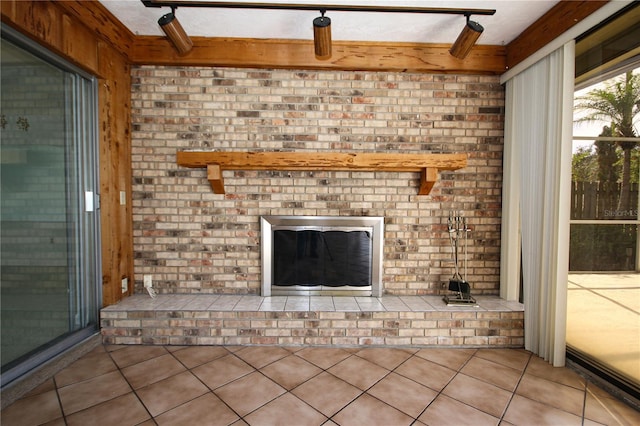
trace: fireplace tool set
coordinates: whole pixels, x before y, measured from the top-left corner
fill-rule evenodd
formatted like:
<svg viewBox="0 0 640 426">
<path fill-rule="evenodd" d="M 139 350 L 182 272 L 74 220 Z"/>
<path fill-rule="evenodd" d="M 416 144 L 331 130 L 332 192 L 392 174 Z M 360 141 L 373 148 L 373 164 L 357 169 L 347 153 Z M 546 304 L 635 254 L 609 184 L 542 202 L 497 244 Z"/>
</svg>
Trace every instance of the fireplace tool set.
<svg viewBox="0 0 640 426">
<path fill-rule="evenodd" d="M 470 230 L 467 225 L 466 219 L 459 214 L 451 212 L 449 216 L 448 221 L 448 233 L 453 256 L 454 268 L 455 271 L 453 277 L 449 280 L 448 289 L 451 293 L 443 297 L 444 302 L 448 305 L 467 305 L 476 306 L 476 300 L 471 296 L 469 283 L 467 281 L 467 246 L 468 234 Z M 461 274 L 460 260 L 459 253 L 462 249 L 464 256 L 464 278 Z"/>
</svg>

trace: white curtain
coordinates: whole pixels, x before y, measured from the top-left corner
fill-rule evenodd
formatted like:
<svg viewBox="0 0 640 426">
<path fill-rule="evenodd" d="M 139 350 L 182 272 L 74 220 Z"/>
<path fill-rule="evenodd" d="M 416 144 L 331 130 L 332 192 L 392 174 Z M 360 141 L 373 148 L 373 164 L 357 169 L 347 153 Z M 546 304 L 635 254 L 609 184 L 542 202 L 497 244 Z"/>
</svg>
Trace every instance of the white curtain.
<svg viewBox="0 0 640 426">
<path fill-rule="evenodd" d="M 571 41 L 513 77 L 506 82 L 506 104 L 504 170 L 502 273 L 501 294 L 511 300 L 517 292 L 521 273 L 523 286 L 523 302 L 525 306 L 525 348 L 557 366 L 565 365 L 566 308 L 569 228 L 574 65 L 575 43 Z"/>
</svg>

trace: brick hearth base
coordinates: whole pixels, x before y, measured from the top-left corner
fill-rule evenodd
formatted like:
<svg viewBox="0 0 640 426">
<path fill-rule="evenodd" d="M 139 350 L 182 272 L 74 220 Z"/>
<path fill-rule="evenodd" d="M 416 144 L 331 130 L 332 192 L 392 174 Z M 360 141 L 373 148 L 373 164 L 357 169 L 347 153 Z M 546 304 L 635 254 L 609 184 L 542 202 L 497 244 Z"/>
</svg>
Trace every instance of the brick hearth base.
<svg viewBox="0 0 640 426">
<path fill-rule="evenodd" d="M 210 345 L 321 345 L 344 346 L 432 346 L 481 347 L 522 347 L 524 315 L 523 304 L 505 301 L 496 297 L 482 296 L 476 297 L 478 306 L 447 306 L 440 296 L 373 297 L 279 297 L 204 295 L 160 295 L 154 299 L 146 295 L 136 295 L 101 310 L 102 337 L 105 344 Z"/>
</svg>

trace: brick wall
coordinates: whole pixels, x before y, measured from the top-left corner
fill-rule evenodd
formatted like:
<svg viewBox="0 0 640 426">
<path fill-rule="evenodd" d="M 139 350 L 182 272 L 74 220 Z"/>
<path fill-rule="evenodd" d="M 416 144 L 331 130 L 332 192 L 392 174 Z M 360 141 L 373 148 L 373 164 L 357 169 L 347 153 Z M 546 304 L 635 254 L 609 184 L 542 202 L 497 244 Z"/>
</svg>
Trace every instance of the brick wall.
<svg viewBox="0 0 640 426">
<path fill-rule="evenodd" d="M 158 67 L 146 66 L 132 69 L 134 263 L 136 292 L 142 292 L 142 274 L 153 274 L 154 285 L 160 293 L 216 293 L 259 294 L 260 288 L 259 216 L 264 215 L 354 215 L 385 216 L 384 293 L 399 295 L 439 294 L 453 273 L 446 220 L 451 210 L 461 211 L 470 227 L 468 278 L 475 294 L 498 294 L 504 97 L 498 77 L 467 75 L 431 75 L 427 74 Z M 453 172 L 444 172 L 429 196 L 417 196 L 419 173 L 246 171 L 224 173 L 226 195 L 212 194 L 204 169 L 187 169 L 176 166 L 176 151 L 180 149 L 372 152 L 467 152 L 468 168 Z"/>
</svg>

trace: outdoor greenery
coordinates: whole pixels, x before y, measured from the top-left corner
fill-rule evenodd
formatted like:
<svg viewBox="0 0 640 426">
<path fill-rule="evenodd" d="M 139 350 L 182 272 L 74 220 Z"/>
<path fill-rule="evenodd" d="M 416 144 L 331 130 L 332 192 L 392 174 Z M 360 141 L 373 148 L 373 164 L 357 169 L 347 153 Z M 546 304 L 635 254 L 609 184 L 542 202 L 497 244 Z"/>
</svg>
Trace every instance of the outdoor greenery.
<svg viewBox="0 0 640 426">
<path fill-rule="evenodd" d="M 574 152 L 572 160 L 572 181 L 577 182 L 622 182 L 623 150 L 614 143 L 608 142 L 595 142 L 591 146 L 585 147 L 580 147 Z M 640 179 L 639 177 L 640 155 L 640 145 L 638 145 L 630 151 L 630 183 L 638 183 Z M 597 136 L 607 136 L 606 131 Z"/>
<path fill-rule="evenodd" d="M 572 156 L 572 219 L 638 220 L 638 185 L 640 177 L 640 145 L 637 141 L 619 140 L 614 138 L 636 138 L 638 119 L 640 115 L 640 75 L 630 71 L 600 88 L 589 91 L 586 95 L 576 99 L 576 111 L 583 114 L 575 122 L 609 122 L 598 136 L 614 139 L 593 142 L 592 146 L 579 148 Z M 594 271 L 635 270 L 636 242 L 638 235 L 638 226 L 632 223 L 628 225 L 610 225 L 572 224 L 570 235 L 570 271 Z"/>
</svg>

